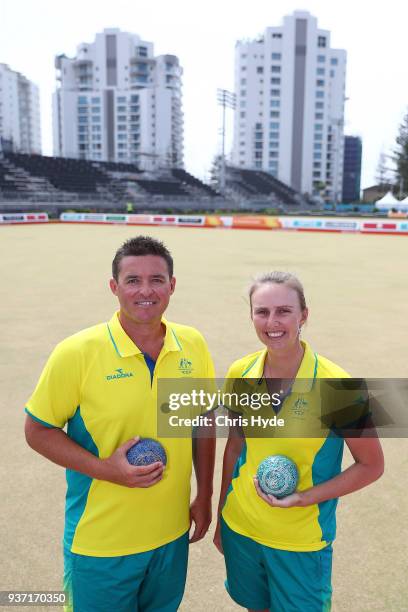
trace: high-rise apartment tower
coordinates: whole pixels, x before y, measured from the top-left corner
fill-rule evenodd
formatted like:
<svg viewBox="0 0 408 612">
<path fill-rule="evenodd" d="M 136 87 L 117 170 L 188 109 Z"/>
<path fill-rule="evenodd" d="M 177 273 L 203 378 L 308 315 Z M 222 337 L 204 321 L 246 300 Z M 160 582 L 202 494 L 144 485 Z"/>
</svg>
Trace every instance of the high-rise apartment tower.
<svg viewBox="0 0 408 612">
<path fill-rule="evenodd" d="M 76 58 L 69 58 L 64 55 L 57 56 L 55 61 L 58 85 L 53 97 L 54 154 L 58 156 L 121 162 L 135 162 L 144 167 L 183 166 L 183 117 L 181 105 L 181 83 L 182 69 L 176 56 L 172 55 L 153 56 L 153 43 L 141 41 L 140 36 L 115 29 L 107 29 L 97 35 L 93 44 L 82 43 L 78 46 Z"/>
<path fill-rule="evenodd" d="M 267 28 L 262 36 L 254 40 L 240 40 L 236 46 L 235 71 L 235 88 L 237 99 L 234 127 L 233 162 L 240 167 L 266 170 L 302 193 L 321 195 L 327 200 L 337 201 L 341 198 L 343 163 L 343 139 L 345 87 L 346 52 L 330 47 L 330 32 L 318 28 L 316 19 L 307 12 L 295 11 L 292 15 L 285 17 L 282 26 Z"/>
<path fill-rule="evenodd" d="M 17 152 L 41 154 L 41 133 L 39 92 L 38 87 L 21 74 L 12 70 L 5 64 L 0 64 L 0 137 L 9 143 L 10 147 Z"/>
</svg>

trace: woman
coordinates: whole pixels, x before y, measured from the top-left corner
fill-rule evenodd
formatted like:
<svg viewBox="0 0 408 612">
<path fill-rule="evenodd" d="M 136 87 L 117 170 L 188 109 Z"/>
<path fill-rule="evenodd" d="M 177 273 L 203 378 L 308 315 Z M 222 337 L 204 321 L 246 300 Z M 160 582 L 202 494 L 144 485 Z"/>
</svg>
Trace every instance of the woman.
<svg viewBox="0 0 408 612">
<path fill-rule="evenodd" d="M 242 427 L 240 436 L 232 427 L 225 451 L 219 509 L 219 520 L 214 540 L 216 547 L 224 554 L 227 572 L 227 589 L 234 601 L 250 611 L 313 612 L 331 609 L 331 582 L 332 542 L 335 536 L 335 511 L 338 498 L 366 486 L 380 477 L 383 472 L 383 454 L 377 437 L 346 437 L 335 433 L 336 420 L 318 419 L 324 413 L 323 386 L 317 379 L 326 378 L 337 379 L 350 377 L 344 370 L 329 360 L 314 353 L 306 342 L 300 340 L 301 331 L 308 317 L 303 288 L 296 276 L 281 272 L 273 272 L 256 278 L 249 291 L 251 317 L 258 337 L 266 348 L 234 362 L 226 376 L 233 388 L 249 388 L 279 393 L 282 401 L 279 407 L 268 406 L 269 415 L 278 414 L 284 421 L 286 427 L 270 430 L 266 437 L 259 432 Z M 259 463 L 268 456 L 277 454 L 286 455 L 296 463 L 299 473 L 299 481 L 296 492 L 280 499 L 262 492 L 255 476 Z M 347 401 L 353 422 L 363 416 L 365 401 Z M 354 463 L 341 473 L 341 467 L 344 439 L 354 459 Z M 347 411 L 334 411 L 344 419 Z M 243 409 L 230 406 L 231 410 L 243 413 Z M 337 427 L 348 425 L 344 422 Z"/>
</svg>

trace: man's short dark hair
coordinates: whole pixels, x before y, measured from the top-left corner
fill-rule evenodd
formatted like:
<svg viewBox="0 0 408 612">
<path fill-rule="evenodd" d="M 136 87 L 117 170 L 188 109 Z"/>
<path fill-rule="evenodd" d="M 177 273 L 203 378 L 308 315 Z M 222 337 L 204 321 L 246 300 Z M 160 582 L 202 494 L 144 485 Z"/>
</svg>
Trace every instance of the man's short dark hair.
<svg viewBox="0 0 408 612">
<path fill-rule="evenodd" d="M 120 263 L 123 258 L 129 256 L 141 256 L 152 255 L 161 257 L 166 261 L 170 279 L 173 275 L 173 259 L 169 251 L 162 242 L 148 236 L 138 236 L 125 241 L 123 244 L 117 251 L 112 263 L 112 275 L 115 280 L 118 281 Z"/>
</svg>

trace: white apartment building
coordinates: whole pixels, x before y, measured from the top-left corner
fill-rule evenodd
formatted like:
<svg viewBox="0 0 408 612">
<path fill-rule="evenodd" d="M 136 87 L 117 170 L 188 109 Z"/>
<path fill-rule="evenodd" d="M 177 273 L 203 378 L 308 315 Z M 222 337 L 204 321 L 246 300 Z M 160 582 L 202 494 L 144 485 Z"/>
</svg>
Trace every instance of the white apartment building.
<svg viewBox="0 0 408 612">
<path fill-rule="evenodd" d="M 338 202 L 341 197 L 343 164 L 343 140 L 346 58 L 346 51 L 330 48 L 330 31 L 318 29 L 316 18 L 304 11 L 295 11 L 292 15 L 284 17 L 283 26 L 267 28 L 262 36 L 255 40 L 237 41 L 235 63 L 235 88 L 237 99 L 234 124 L 233 163 L 238 166 L 266 171 L 302 193 L 321 195 L 327 200 Z"/>
<path fill-rule="evenodd" d="M 15 152 L 41 154 L 41 133 L 39 92 L 38 87 L 21 74 L 10 69 L 8 65 L 0 63 L 0 137 L 9 142 Z"/>
<path fill-rule="evenodd" d="M 115 29 L 107 29 L 96 35 L 95 42 L 79 44 L 75 58 L 69 58 L 64 55 L 57 56 L 55 61 L 58 85 L 53 97 L 53 121 L 54 155 L 58 156 L 131 163 L 137 163 L 144 168 L 155 168 L 165 166 L 183 167 L 183 115 L 181 105 L 181 83 L 182 69 L 176 56 L 172 55 L 153 56 L 153 43 L 141 41 L 140 36 Z"/>
</svg>

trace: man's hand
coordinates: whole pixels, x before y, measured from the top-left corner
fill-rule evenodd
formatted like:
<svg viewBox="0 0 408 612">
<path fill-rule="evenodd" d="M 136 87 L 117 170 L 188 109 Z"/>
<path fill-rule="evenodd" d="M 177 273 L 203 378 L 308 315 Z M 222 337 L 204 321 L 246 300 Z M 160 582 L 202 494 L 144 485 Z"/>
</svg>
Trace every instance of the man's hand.
<svg viewBox="0 0 408 612">
<path fill-rule="evenodd" d="M 221 554 L 224 554 L 221 538 L 221 525 L 220 521 L 221 519 L 219 517 L 214 535 L 213 542 L 216 547 Z"/>
<path fill-rule="evenodd" d="M 209 497 L 201 498 L 197 497 L 190 506 L 190 529 L 193 522 L 195 523 L 194 531 L 189 541 L 191 543 L 197 542 L 204 537 L 207 532 L 210 525 L 212 516 L 211 503 L 211 498 Z"/>
<path fill-rule="evenodd" d="M 160 461 L 146 466 L 134 466 L 129 463 L 126 456 L 127 451 L 135 444 L 139 441 L 139 436 L 128 441 L 118 448 L 114 452 L 111 456 L 102 460 L 102 466 L 100 480 L 106 480 L 113 483 L 132 488 L 145 488 L 150 487 L 158 483 L 163 477 L 164 466 Z"/>
<path fill-rule="evenodd" d="M 268 504 L 273 507 L 288 508 L 302 505 L 301 500 L 300 494 L 296 492 L 281 499 L 278 498 L 272 495 L 265 494 L 261 489 L 259 485 L 258 479 L 254 476 L 254 485 L 256 489 L 258 495 Z"/>
</svg>

